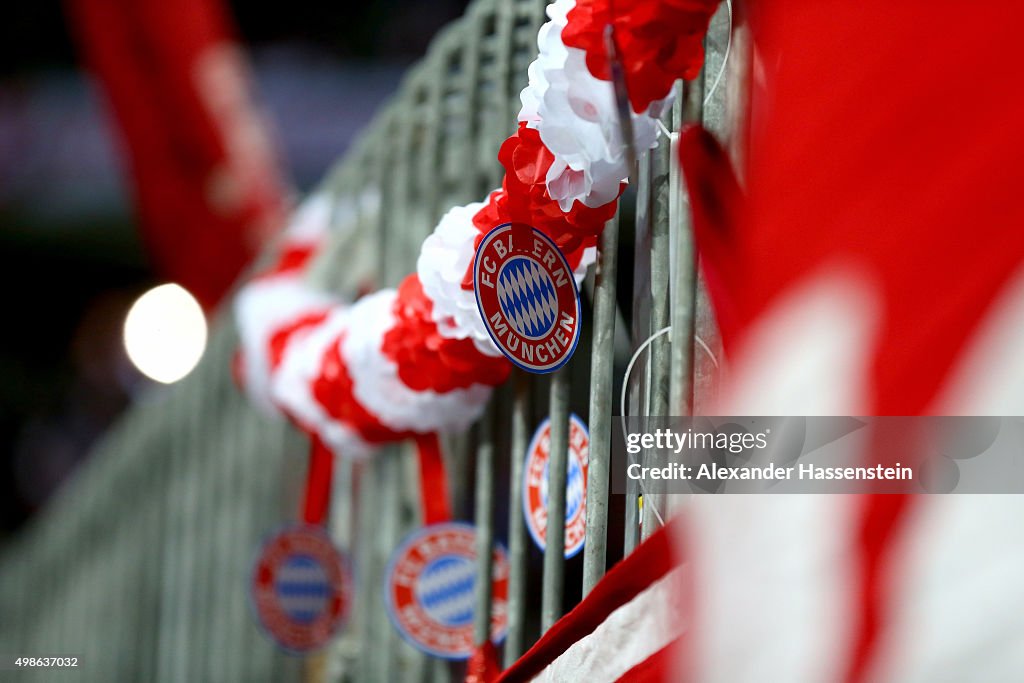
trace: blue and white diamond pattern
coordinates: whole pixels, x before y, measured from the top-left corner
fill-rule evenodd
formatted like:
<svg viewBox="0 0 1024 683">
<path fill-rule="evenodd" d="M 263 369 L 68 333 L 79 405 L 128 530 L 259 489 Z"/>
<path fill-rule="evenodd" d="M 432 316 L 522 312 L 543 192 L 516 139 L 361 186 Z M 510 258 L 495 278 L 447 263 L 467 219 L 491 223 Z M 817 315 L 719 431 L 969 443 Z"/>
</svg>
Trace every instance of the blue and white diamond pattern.
<svg viewBox="0 0 1024 683">
<path fill-rule="evenodd" d="M 579 460 L 574 453 L 570 453 L 567 465 L 566 502 L 565 520 L 573 520 L 584 504 L 585 486 L 583 471 Z M 549 460 L 544 466 L 540 490 L 542 503 L 546 510 L 548 504 Z"/>
<path fill-rule="evenodd" d="M 312 556 L 301 554 L 289 556 L 275 578 L 275 588 L 283 610 L 292 620 L 304 624 L 312 623 L 326 608 L 331 589 L 323 568 Z"/>
<path fill-rule="evenodd" d="M 428 564 L 417 579 L 415 591 L 420 603 L 430 617 L 445 626 L 455 628 L 472 623 L 475 600 L 474 591 L 476 568 L 475 563 L 466 557 L 453 555 L 439 557 Z"/>
<path fill-rule="evenodd" d="M 558 306 L 556 293 L 552 279 L 538 263 L 527 257 L 513 257 L 503 265 L 498 277 L 497 290 L 502 310 L 516 332 L 527 338 L 536 339 L 546 335 L 554 325 L 557 317 Z"/>
</svg>

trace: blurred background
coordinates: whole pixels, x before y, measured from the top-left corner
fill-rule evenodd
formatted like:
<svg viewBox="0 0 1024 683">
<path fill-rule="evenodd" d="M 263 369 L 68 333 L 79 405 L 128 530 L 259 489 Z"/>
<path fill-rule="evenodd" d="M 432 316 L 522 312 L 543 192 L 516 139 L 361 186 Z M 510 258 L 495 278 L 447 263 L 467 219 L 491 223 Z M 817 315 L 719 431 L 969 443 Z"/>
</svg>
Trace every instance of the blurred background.
<svg viewBox="0 0 1024 683">
<path fill-rule="evenodd" d="M 124 326 L 128 310 L 143 292 L 162 282 L 180 281 L 211 311 L 288 204 L 322 177 L 396 86 L 408 65 L 421 56 L 437 30 L 464 12 L 465 0 L 375 0 L 358 4 L 292 0 L 286 12 L 276 5 L 210 0 L 168 3 L 163 17 L 149 3 L 81 1 L 10 3 L 0 24 L 0 278 L 5 296 L 0 359 L 0 543 L 34 514 L 82 461 L 94 441 L 152 380 L 140 371 L 126 353 Z M 194 78 L 177 96 L 150 102 L 164 117 L 139 109 L 125 93 L 139 91 L 136 78 L 147 58 L 164 67 L 146 72 L 147 86 L 161 93 L 190 73 Z M 216 101 L 233 125 L 221 128 L 188 118 L 206 82 L 208 96 L 232 92 Z M 217 176 L 217 158 L 240 158 L 239 168 L 259 176 L 235 178 L 245 198 L 232 200 Z M 206 75 L 196 72 L 194 56 L 214 46 L 236 43 L 244 52 L 206 61 Z M 168 38 L 162 45 L 141 40 L 159 22 Z M 180 257 L 209 254 L 203 266 L 184 271 Z M 232 239 L 211 244 L 209 237 L 225 220 L 238 230 L 216 230 Z M 103 15 L 121 6 L 118 26 Z M 233 130 L 249 130 L 249 137 L 231 139 Z M 204 173 L 186 173 L 205 163 Z"/>
</svg>

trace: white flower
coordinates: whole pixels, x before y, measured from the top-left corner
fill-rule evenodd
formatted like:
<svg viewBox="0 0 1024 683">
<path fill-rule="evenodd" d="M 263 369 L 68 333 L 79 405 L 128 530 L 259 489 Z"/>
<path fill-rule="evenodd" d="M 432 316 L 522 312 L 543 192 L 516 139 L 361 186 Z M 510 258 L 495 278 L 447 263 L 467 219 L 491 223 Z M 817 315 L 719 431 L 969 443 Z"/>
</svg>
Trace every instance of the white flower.
<svg viewBox="0 0 1024 683">
<path fill-rule="evenodd" d="M 256 279 L 245 285 L 236 297 L 234 303 L 235 320 L 240 340 L 244 391 L 257 408 L 267 414 L 275 413 L 270 393 L 271 371 L 269 353 L 270 338 L 278 330 L 310 313 L 327 309 L 335 302 L 333 298 L 324 293 L 310 289 L 292 277 L 276 276 Z"/>
<path fill-rule="evenodd" d="M 529 85 L 521 93 L 522 108 L 518 119 L 538 131 L 545 145 L 556 157 L 546 177 L 547 192 L 567 213 L 577 200 L 589 207 L 596 208 L 609 203 L 618 195 L 619 185 L 629 173 L 612 83 L 593 77 L 586 65 L 586 53 L 582 50 L 564 45 L 561 38 L 562 29 L 567 25 L 566 15 L 575 5 L 575 0 L 558 0 L 547 8 L 551 20 L 542 27 L 538 35 L 539 55 L 529 68 Z M 662 101 L 652 104 L 648 111 L 641 114 L 632 111 L 634 147 L 637 152 L 653 148 L 657 141 L 657 116 L 672 97 L 671 91 Z"/>
<path fill-rule="evenodd" d="M 432 317 L 441 336 L 450 339 L 472 339 L 477 349 L 485 355 L 496 356 L 501 355 L 490 338 L 477 307 L 474 291 L 463 289 L 462 283 L 475 255 L 474 242 L 479 233 L 472 221 L 473 216 L 486 204 L 479 202 L 450 209 L 441 219 L 434 231 L 423 243 L 417 263 L 417 273 L 427 296 L 433 303 Z"/>
<path fill-rule="evenodd" d="M 349 329 L 341 348 L 342 357 L 353 384 L 353 394 L 362 406 L 369 411 L 385 426 L 395 431 L 409 430 L 421 433 L 466 429 L 478 418 L 491 394 L 491 387 L 479 384 L 442 393 L 431 390 L 417 391 L 410 388 L 399 378 L 397 365 L 382 353 L 383 337 L 395 325 L 392 309 L 396 294 L 395 290 L 386 289 L 365 297 L 352 306 L 349 322 Z"/>
<path fill-rule="evenodd" d="M 341 423 L 331 417 L 313 395 L 313 383 L 321 371 L 323 357 L 332 344 L 336 344 L 339 337 L 348 327 L 348 309 L 336 306 L 322 324 L 288 346 L 278 369 L 271 379 L 270 394 L 275 404 L 285 411 L 305 429 L 316 433 L 335 455 L 358 459 L 366 458 L 374 450 L 350 426 Z"/>
</svg>

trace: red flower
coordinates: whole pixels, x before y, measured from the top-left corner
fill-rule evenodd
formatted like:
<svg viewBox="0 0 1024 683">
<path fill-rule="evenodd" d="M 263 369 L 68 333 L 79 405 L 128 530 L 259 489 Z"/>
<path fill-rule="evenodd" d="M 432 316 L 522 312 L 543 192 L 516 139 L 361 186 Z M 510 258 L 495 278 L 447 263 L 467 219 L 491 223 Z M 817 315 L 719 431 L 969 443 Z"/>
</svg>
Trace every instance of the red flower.
<svg viewBox="0 0 1024 683">
<path fill-rule="evenodd" d="M 393 307 L 393 313 L 396 319 L 395 325 L 383 336 L 382 353 L 397 364 L 399 378 L 410 388 L 417 391 L 431 390 L 441 393 L 466 388 L 475 383 L 494 386 L 504 382 L 512 367 L 504 357 L 495 357 L 482 354 L 471 339 L 447 339 L 441 336 L 431 316 L 433 304 L 425 294 L 417 275 L 413 274 L 406 277 L 399 287 Z"/>
<path fill-rule="evenodd" d="M 637 113 L 645 112 L 651 103 L 666 96 L 677 79 L 694 79 L 698 74 L 704 59 L 703 40 L 720 0 L 614 0 L 614 18 L 608 0 L 577 0 L 576 6 L 567 15 L 568 23 L 561 35 L 565 45 L 585 50 L 588 69 L 597 79 L 610 80 L 611 76 L 604 43 L 604 28 L 614 20 L 616 41 L 632 106 Z"/>
<path fill-rule="evenodd" d="M 572 268 L 577 265 L 585 248 L 594 245 L 605 224 L 615 213 L 617 202 L 613 201 L 598 208 L 589 208 L 576 200 L 568 213 L 563 212 L 556 201 L 552 200 L 547 192 L 545 179 L 554 157 L 541 140 L 538 131 L 520 123 L 518 130 L 501 145 L 498 157 L 506 171 L 501 190 L 491 193 L 487 203 L 472 219 L 476 228 L 484 233 L 503 223 L 518 222 L 530 225 L 545 233 L 559 246 Z M 471 273 L 462 286 L 472 289 Z"/>
<path fill-rule="evenodd" d="M 416 434 L 410 431 L 396 432 L 381 424 L 377 417 L 363 406 L 355 397 L 353 381 L 348 372 L 340 350 L 346 336 L 342 333 L 335 341 L 329 344 L 321 360 L 320 370 L 317 376 L 311 383 L 310 389 L 315 399 L 331 418 L 355 430 L 365 442 L 372 444 L 387 444 L 411 438 Z"/>
</svg>

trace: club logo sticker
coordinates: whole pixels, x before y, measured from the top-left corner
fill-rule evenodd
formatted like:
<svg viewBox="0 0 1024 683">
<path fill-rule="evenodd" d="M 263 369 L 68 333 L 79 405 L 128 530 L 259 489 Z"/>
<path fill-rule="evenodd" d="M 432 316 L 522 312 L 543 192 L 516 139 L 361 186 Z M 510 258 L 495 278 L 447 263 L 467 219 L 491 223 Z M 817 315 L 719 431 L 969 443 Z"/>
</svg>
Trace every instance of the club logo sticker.
<svg viewBox="0 0 1024 683">
<path fill-rule="evenodd" d="M 570 558 L 576 555 L 584 546 L 586 517 L 586 498 L 589 444 L 589 436 L 586 426 L 579 417 L 574 414 L 570 417 L 568 466 L 566 492 L 565 557 Z M 536 431 L 528 447 L 523 477 L 523 510 L 527 528 L 534 541 L 542 551 L 546 548 L 548 497 L 548 480 L 550 453 L 550 419 L 545 419 Z"/>
<path fill-rule="evenodd" d="M 345 623 L 352 600 L 352 582 L 347 562 L 322 529 L 306 525 L 286 527 L 265 542 L 254 566 L 251 579 L 252 603 L 258 620 L 270 637 L 286 650 L 298 653 L 310 652 L 324 646 Z"/>
<path fill-rule="evenodd" d="M 474 289 L 479 310 L 489 334 L 500 351 L 519 367 L 534 373 L 547 373 L 556 370 L 566 363 L 576 349 L 580 332 L 580 300 L 573 273 L 563 255 L 551 239 L 538 230 L 526 224 L 508 223 L 495 228 L 486 235 L 478 247 L 473 266 Z"/>
<path fill-rule="evenodd" d="M 467 659 L 474 649 L 473 638 L 474 588 L 476 572 L 475 527 L 464 523 L 443 523 L 420 529 L 406 538 L 394 554 L 385 575 L 385 602 L 390 619 L 403 638 L 422 651 L 445 659 Z M 503 639 L 507 628 L 508 564 L 504 549 L 495 545 L 494 557 L 491 637 L 496 643 Z"/>
</svg>

